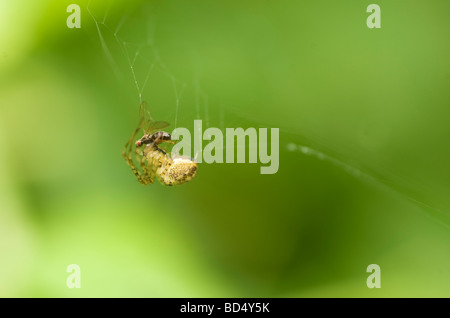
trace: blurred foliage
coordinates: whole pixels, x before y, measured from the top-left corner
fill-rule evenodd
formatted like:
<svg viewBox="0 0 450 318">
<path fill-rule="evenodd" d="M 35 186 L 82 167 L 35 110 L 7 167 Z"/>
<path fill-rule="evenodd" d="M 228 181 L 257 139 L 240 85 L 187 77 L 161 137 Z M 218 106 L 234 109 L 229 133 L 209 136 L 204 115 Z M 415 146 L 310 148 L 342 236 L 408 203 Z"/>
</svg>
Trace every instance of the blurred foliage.
<svg viewBox="0 0 450 318">
<path fill-rule="evenodd" d="M 371 30 L 366 27 L 366 6 L 371 2 L 301 1 L 92 1 L 89 7 L 95 19 L 88 14 L 86 1 L 76 1 L 81 7 L 82 29 L 67 29 L 67 1 L 27 1 L 0 1 L 0 296 L 5 297 L 330 297 L 450 296 L 449 209 L 450 160 L 449 137 L 450 55 L 448 1 L 378 1 L 382 11 L 382 29 Z M 259 175 L 260 164 L 201 164 L 195 180 L 183 186 L 167 188 L 157 184 L 141 187 L 119 153 L 138 122 L 139 98 L 126 52 L 133 61 L 137 50 L 140 54 L 133 65 L 139 85 L 149 76 L 141 97 L 151 105 L 153 117 L 190 128 L 198 117 L 211 127 L 280 127 L 280 171 L 273 175 Z M 307 145 L 363 173 L 359 177 L 334 162 L 288 150 L 289 145 Z M 73 263 L 81 265 L 82 289 L 66 288 L 66 266 Z M 380 264 L 382 289 L 373 290 L 366 288 L 367 265 Z M 149 74 L 156 52 L 161 59 Z"/>
</svg>

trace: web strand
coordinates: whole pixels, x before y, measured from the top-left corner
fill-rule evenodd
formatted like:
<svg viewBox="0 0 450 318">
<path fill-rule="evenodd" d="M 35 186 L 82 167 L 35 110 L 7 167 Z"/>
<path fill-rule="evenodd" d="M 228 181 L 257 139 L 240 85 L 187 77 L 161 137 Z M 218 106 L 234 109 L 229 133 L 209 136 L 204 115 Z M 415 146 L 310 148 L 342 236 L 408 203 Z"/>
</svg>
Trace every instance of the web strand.
<svg viewBox="0 0 450 318">
<path fill-rule="evenodd" d="M 157 65 L 170 80 L 172 84 L 175 97 L 175 127 L 177 126 L 180 109 L 181 98 L 187 85 L 183 82 L 177 79 L 162 59 L 155 45 L 152 26 L 149 19 L 148 26 L 148 36 L 144 43 L 136 46 L 136 50 L 131 48 L 135 45 L 122 39 L 119 35 L 129 17 L 129 12 L 122 16 L 115 28 L 110 28 L 106 23 L 111 6 L 111 1 L 109 2 L 101 21 L 97 19 L 89 7 L 91 2 L 89 1 L 86 9 L 93 20 L 96 28 L 102 49 L 116 76 L 119 78 L 118 67 L 114 60 L 112 53 L 106 42 L 105 38 L 102 32 L 101 27 L 113 36 L 120 49 L 123 53 L 132 77 L 137 93 L 140 105 L 143 101 L 143 93 L 149 82 L 151 74 Z M 138 79 L 136 71 L 136 64 L 138 60 L 142 60 L 147 64 L 146 68 L 145 76 L 142 82 Z M 153 61 L 141 55 L 141 51 L 145 48 L 151 48 L 153 56 Z"/>
<path fill-rule="evenodd" d="M 91 1 L 89 1 L 87 6 L 86 8 L 89 14 L 92 18 L 95 24 L 97 30 L 101 45 L 103 51 L 114 72 L 116 77 L 119 78 L 119 73 L 118 68 L 111 53 L 111 52 L 108 47 L 100 29 L 100 24 L 104 26 L 104 22 L 106 19 L 108 10 L 104 15 L 103 22 L 99 22 L 92 13 L 89 8 Z"/>
<path fill-rule="evenodd" d="M 313 157 L 319 160 L 328 162 L 337 167 L 342 169 L 354 177 L 362 180 L 374 186 L 376 186 L 390 193 L 400 197 L 418 207 L 420 211 L 425 213 L 426 216 L 431 218 L 438 223 L 450 230 L 450 224 L 447 220 L 448 216 L 444 214 L 441 210 L 421 200 L 419 200 L 408 194 L 408 190 L 401 187 L 400 185 L 392 186 L 387 183 L 390 179 L 385 180 L 370 173 L 343 161 L 337 158 L 324 153 L 310 147 L 293 143 L 289 143 L 287 146 L 287 150 L 291 152 L 299 152 L 305 155 Z"/>
</svg>

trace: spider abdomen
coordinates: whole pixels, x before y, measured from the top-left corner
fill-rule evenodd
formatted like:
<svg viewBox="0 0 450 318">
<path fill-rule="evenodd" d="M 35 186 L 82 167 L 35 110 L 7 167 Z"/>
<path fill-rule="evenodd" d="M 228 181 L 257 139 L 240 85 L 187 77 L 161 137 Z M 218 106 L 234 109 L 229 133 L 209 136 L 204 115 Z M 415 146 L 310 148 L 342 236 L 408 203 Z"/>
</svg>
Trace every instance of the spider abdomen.
<svg viewBox="0 0 450 318">
<path fill-rule="evenodd" d="M 180 157 L 170 158 L 162 163 L 162 165 L 158 168 L 157 173 L 158 178 L 161 183 L 165 185 L 171 186 L 178 185 L 185 183 L 191 180 L 195 176 L 198 167 L 197 163 L 190 159 L 185 157 Z"/>
</svg>

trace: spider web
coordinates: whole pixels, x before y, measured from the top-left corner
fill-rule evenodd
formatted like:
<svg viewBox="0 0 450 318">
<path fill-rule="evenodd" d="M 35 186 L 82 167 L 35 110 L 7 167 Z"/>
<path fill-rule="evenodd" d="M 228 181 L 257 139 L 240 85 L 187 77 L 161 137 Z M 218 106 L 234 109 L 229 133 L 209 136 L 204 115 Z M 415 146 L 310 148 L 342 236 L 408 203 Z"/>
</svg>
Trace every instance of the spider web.
<svg viewBox="0 0 450 318">
<path fill-rule="evenodd" d="M 382 190 L 396 197 L 398 197 L 412 204 L 421 211 L 428 217 L 432 218 L 434 221 L 450 230 L 450 220 L 448 216 L 432 202 L 424 198 L 417 199 L 423 195 L 411 189 L 411 183 L 406 181 L 393 173 L 388 173 L 382 169 L 374 170 L 364 166 L 350 162 L 344 159 L 340 159 L 338 155 L 333 156 L 305 145 L 297 144 L 292 142 L 287 144 L 287 150 L 293 153 L 305 155 L 327 162 L 342 169 L 355 178 Z"/>
<path fill-rule="evenodd" d="M 367 184 L 403 201 L 407 202 L 434 222 L 447 229 L 450 229 L 450 216 L 445 209 L 439 206 L 434 200 L 430 200 L 419 188 L 417 181 L 403 178 L 393 171 L 389 171 L 383 167 L 363 164 L 350 159 L 332 147 L 327 146 L 327 143 L 316 136 L 305 137 L 304 135 L 293 134 L 293 130 L 288 127 L 284 127 L 280 126 L 280 136 L 284 136 L 292 140 L 280 144 L 280 151 L 284 150 L 293 156 L 307 156 L 332 165 L 344 171 L 356 179 Z M 251 120 L 251 116 L 237 111 L 239 110 L 227 109 L 235 117 L 242 117 Z M 259 127 L 269 127 L 270 125 L 259 122 Z"/>
<path fill-rule="evenodd" d="M 145 100 L 143 97 L 149 85 L 151 74 L 158 68 L 171 83 L 174 97 L 174 103 L 168 106 L 174 123 L 174 128 L 178 127 L 184 93 L 188 90 L 194 93 L 195 117 L 204 121 L 206 127 L 210 127 L 211 121 L 209 99 L 208 95 L 201 85 L 199 67 L 195 68 L 194 75 L 190 83 L 179 79 L 166 63 L 160 54 L 155 37 L 155 20 L 151 15 L 151 10 L 146 10 L 147 32 L 146 37 L 130 40 L 123 32 L 125 26 L 133 21 L 132 16 L 135 12 L 130 11 L 123 14 L 118 21 L 111 21 L 109 14 L 114 2 L 110 1 L 105 9 L 94 10 L 90 0 L 85 8 L 94 22 L 101 48 L 117 79 L 121 79 L 124 75 L 119 65 L 121 61 L 125 61 L 128 72 L 131 76 L 139 104 Z M 380 167 L 370 168 L 350 160 L 316 140 L 311 139 L 304 143 L 297 143 L 298 139 L 305 139 L 303 135 L 294 142 L 285 142 L 280 145 L 280 151 L 286 150 L 292 156 L 302 155 L 311 157 L 330 164 L 344 170 L 352 176 L 371 186 L 379 188 L 392 195 L 410 203 L 434 221 L 450 230 L 450 217 L 433 203 L 426 199 L 418 192 L 412 190 L 412 182 L 404 180 L 395 174 Z M 241 127 L 242 122 L 254 122 L 254 117 L 228 107 L 226 109 L 230 116 L 226 115 L 225 108 L 219 104 L 218 109 L 219 117 L 215 120 L 221 130 L 225 131 L 225 121 L 227 127 Z M 114 44 L 118 46 L 121 56 L 116 57 L 111 48 Z M 292 130 L 287 128 L 280 128 L 280 133 L 292 134 Z M 263 125 L 259 122 L 259 127 L 271 127 L 272 125 Z M 225 142 L 222 149 L 227 149 Z M 138 113 L 138 106 L 135 111 Z"/>
<path fill-rule="evenodd" d="M 112 21 L 115 17 L 110 15 L 111 8 L 114 6 L 114 1 L 110 1 L 106 8 L 94 9 L 94 2 L 89 0 L 86 7 L 86 10 L 93 21 L 96 29 L 101 48 L 118 81 L 124 77 L 124 73 L 119 64 L 124 61 L 126 62 L 128 71 L 126 73 L 131 74 L 133 84 L 135 87 L 139 104 L 146 100 L 144 96 L 151 80 L 151 75 L 157 69 L 162 72 L 171 84 L 174 98 L 174 102 L 166 107 L 171 108 L 170 112 L 175 129 L 179 124 L 179 115 L 181 111 L 183 96 L 189 86 L 195 95 L 195 110 L 197 119 L 203 119 L 209 126 L 209 113 L 208 96 L 201 86 L 198 74 L 195 75 L 192 84 L 178 78 L 173 71 L 169 68 L 159 52 L 154 35 L 156 26 L 155 18 L 151 16 L 152 12 L 151 7 L 144 8 L 143 13 L 136 25 L 138 29 L 143 25 L 147 28 L 144 33 L 146 33 L 145 37 L 131 36 L 124 31 L 127 25 L 131 25 L 136 20 L 135 16 L 141 12 L 130 10 L 124 13 L 118 21 Z M 122 54 L 118 54 L 114 51 L 114 47 Z M 137 29 L 132 27 L 127 28 L 132 30 Z M 130 41 L 129 37 L 136 37 Z M 136 114 L 138 111 L 138 107 L 136 107 Z"/>
<path fill-rule="evenodd" d="M 110 13 L 115 7 L 115 1 L 109 1 L 106 7 L 97 8 L 93 7 L 96 3 L 89 0 L 85 9 L 93 21 L 101 49 L 117 80 L 120 81 L 128 75 L 132 75 L 129 81 L 133 83 L 139 105 L 151 96 L 148 91 L 152 84 L 162 80 L 154 71 L 159 70 L 171 84 L 174 101 L 166 103 L 166 109 L 169 116 L 169 122 L 173 123 L 173 128 L 177 128 L 180 123 L 180 114 L 183 114 L 183 122 L 189 119 L 192 124 L 194 119 L 201 119 L 203 123 L 203 129 L 213 126 L 219 127 L 223 131 L 225 131 L 226 108 L 221 104 L 217 106 L 215 118 L 211 118 L 209 96 L 202 86 L 201 81 L 201 67 L 197 59 L 193 58 L 193 76 L 189 81 L 179 79 L 164 60 L 159 51 L 155 34 L 157 27 L 156 17 L 151 15 L 155 13 L 149 2 L 135 9 L 131 9 L 120 15 L 118 19 Z M 132 31 L 146 28 L 144 36 L 136 36 L 130 33 L 126 34 L 126 29 Z M 192 103 L 185 102 L 186 91 L 193 95 Z M 183 112 L 187 108 L 195 112 L 195 116 L 190 116 Z M 237 116 L 230 124 L 236 124 L 240 126 L 245 120 L 236 120 Z M 198 153 L 193 153 L 192 158 L 197 159 Z M 125 68 L 119 65 L 125 61 Z M 222 149 L 228 149 L 224 142 Z M 134 21 L 139 19 L 139 12 L 141 21 Z M 136 105 L 136 114 L 139 109 Z M 197 133 L 202 134 L 199 130 Z"/>
</svg>

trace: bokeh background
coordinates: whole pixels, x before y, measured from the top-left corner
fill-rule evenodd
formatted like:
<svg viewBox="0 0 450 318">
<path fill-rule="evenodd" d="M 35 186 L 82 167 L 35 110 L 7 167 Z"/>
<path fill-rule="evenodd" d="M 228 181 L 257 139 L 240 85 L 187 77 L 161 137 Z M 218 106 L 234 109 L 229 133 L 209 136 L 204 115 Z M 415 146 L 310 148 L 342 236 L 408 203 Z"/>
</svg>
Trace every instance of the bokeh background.
<svg viewBox="0 0 450 318">
<path fill-rule="evenodd" d="M 87 1 L 14 1 L 0 0 L 0 297 L 446 297 L 450 297 L 450 149 L 449 145 L 450 127 L 450 38 L 449 1 L 377 1 L 381 8 L 382 29 L 367 29 L 366 22 L 368 1 L 200 1 L 92 1 L 87 12 Z M 139 97 L 130 65 L 155 118 L 190 128 L 194 119 L 202 119 L 205 127 L 280 127 L 280 169 L 275 175 L 259 175 L 260 164 L 202 164 L 194 181 L 173 189 L 156 183 L 145 187 L 139 184 L 121 156 L 122 148 L 138 122 Z M 81 6 L 81 29 L 66 28 L 67 6 L 73 2 Z M 378 264 L 381 268 L 381 289 L 366 288 L 367 265 Z M 66 285 L 68 264 L 81 266 L 81 289 L 69 289 Z"/>
</svg>

